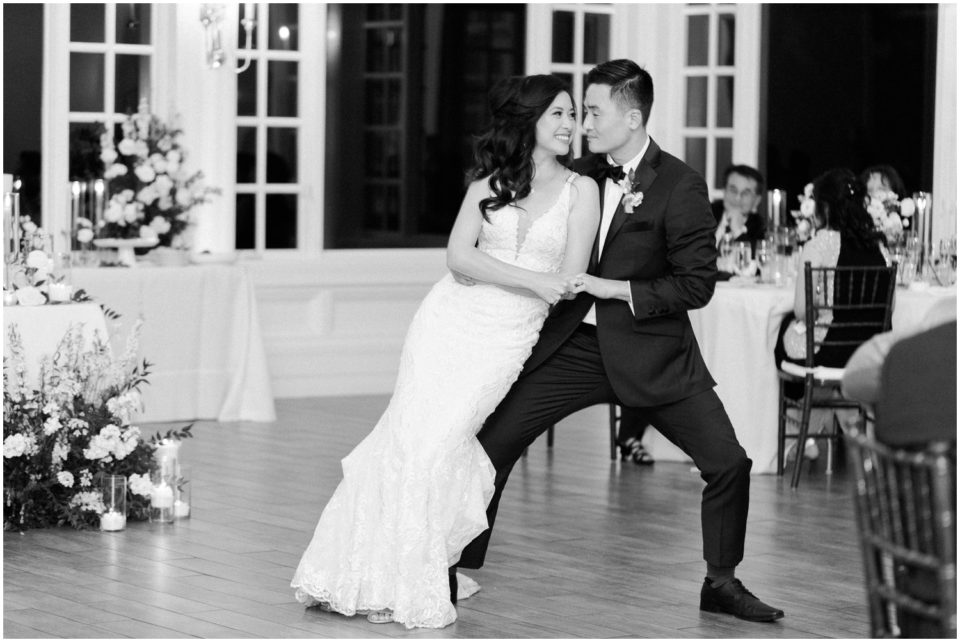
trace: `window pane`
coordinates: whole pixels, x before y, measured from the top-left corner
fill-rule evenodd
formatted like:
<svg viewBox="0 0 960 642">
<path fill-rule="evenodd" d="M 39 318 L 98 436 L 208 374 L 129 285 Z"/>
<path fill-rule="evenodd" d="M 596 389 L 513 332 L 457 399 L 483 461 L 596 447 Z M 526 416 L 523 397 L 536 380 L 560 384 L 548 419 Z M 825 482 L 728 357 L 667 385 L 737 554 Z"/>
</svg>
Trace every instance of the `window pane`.
<svg viewBox="0 0 960 642">
<path fill-rule="evenodd" d="M 255 22 L 251 31 L 250 48 L 254 50 L 258 49 L 258 41 L 262 20 L 261 15 L 262 5 L 256 3 L 253 15 Z M 246 31 L 242 23 L 246 16 L 246 2 L 239 5 L 239 19 L 237 25 L 237 44 L 238 48 L 242 49 L 246 48 Z"/>
<path fill-rule="evenodd" d="M 251 194 L 236 194 L 236 215 L 235 246 L 238 250 L 255 248 L 255 195 Z"/>
<path fill-rule="evenodd" d="M 735 36 L 735 16 L 732 14 L 720 14 L 718 25 L 718 49 L 717 64 L 721 66 L 733 66 L 735 62 L 734 54 Z"/>
<path fill-rule="evenodd" d="M 79 3 L 70 5 L 70 42 L 104 42 L 105 36 L 105 4 Z"/>
<path fill-rule="evenodd" d="M 707 126 L 707 77 L 687 77 L 687 105 L 685 125 L 689 127 L 703 127 Z"/>
<path fill-rule="evenodd" d="M 717 78 L 717 98 L 716 125 L 719 127 L 733 127 L 734 84 L 734 78 L 731 76 L 721 76 Z"/>
<path fill-rule="evenodd" d="M 403 42 L 401 28 L 372 28 L 367 30 L 367 71 L 400 71 L 402 66 L 402 48 Z"/>
<path fill-rule="evenodd" d="M 297 157 L 298 130 L 294 128 L 276 128 L 272 127 L 267 129 L 267 138 L 266 179 L 268 183 L 294 183 L 298 180 Z"/>
<path fill-rule="evenodd" d="M 706 174 L 706 138 L 685 138 L 685 156 L 684 160 L 690 167 L 698 172 L 704 177 Z"/>
<path fill-rule="evenodd" d="M 379 6 L 329 3 L 327 27 L 336 36 L 328 41 L 326 101 L 325 190 L 324 240 L 327 248 L 382 247 L 443 247 L 465 192 L 463 176 L 472 163 L 472 141 L 489 122 L 487 93 L 494 83 L 506 76 L 523 74 L 525 58 L 526 4 L 425 3 Z"/>
<path fill-rule="evenodd" d="M 715 142 L 715 172 L 713 188 L 721 189 L 725 187 L 723 183 L 723 175 L 726 169 L 732 165 L 732 138 L 717 138 Z"/>
<path fill-rule="evenodd" d="M 709 19 L 709 16 L 703 15 L 687 16 L 687 37 L 688 41 L 687 62 L 687 66 L 704 66 L 708 64 Z"/>
<path fill-rule="evenodd" d="M 123 44 L 150 44 L 150 34 L 151 4 L 145 3 L 117 3 L 116 28 L 116 42 Z"/>
<path fill-rule="evenodd" d="M 119 54 L 116 55 L 114 111 L 121 113 L 132 112 L 137 110 L 140 98 L 149 98 L 150 78 L 150 56 Z"/>
<path fill-rule="evenodd" d="M 288 249 L 297 247 L 297 194 L 267 194 L 266 199 L 266 229 L 265 248 L 270 249 Z"/>
<path fill-rule="evenodd" d="M 399 123 L 401 114 L 401 79 L 386 79 L 376 78 L 366 81 L 366 123 L 376 125 L 390 125 Z"/>
<path fill-rule="evenodd" d="M 573 62 L 574 38 L 574 13 L 567 11 L 553 11 L 552 39 L 552 53 L 551 60 L 554 62 Z"/>
<path fill-rule="evenodd" d="M 102 177 L 104 169 L 103 163 L 100 159 L 100 140 L 101 125 L 94 123 L 69 123 L 69 180 L 91 180 Z"/>
<path fill-rule="evenodd" d="M 256 183 L 256 127 L 237 127 L 237 143 L 236 180 L 238 184 L 243 183 Z"/>
<path fill-rule="evenodd" d="M 268 41 L 268 48 L 272 50 L 298 50 L 298 27 L 299 21 L 297 4 L 277 4 L 269 3 L 269 17 L 270 33 Z"/>
<path fill-rule="evenodd" d="M 610 14 L 585 13 L 584 29 L 584 63 L 589 64 L 599 63 L 609 59 L 610 23 Z"/>
<path fill-rule="evenodd" d="M 267 98 L 268 102 L 267 111 L 267 116 L 298 116 L 298 63 L 294 61 L 268 61 L 268 93 Z"/>
<path fill-rule="evenodd" d="M 79 112 L 104 112 L 104 55 L 89 53 L 70 53 L 70 111 Z"/>
<path fill-rule="evenodd" d="M 237 115 L 242 116 L 255 116 L 257 102 L 256 98 L 257 76 L 259 66 L 255 60 L 248 69 L 237 76 L 237 90 L 238 94 Z"/>
</svg>

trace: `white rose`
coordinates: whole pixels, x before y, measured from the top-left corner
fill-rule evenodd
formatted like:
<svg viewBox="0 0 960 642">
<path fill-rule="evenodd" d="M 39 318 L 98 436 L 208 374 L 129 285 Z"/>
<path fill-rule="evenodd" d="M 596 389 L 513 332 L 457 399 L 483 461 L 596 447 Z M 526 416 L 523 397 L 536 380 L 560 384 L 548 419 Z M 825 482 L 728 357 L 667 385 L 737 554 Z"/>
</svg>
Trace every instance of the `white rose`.
<svg viewBox="0 0 960 642">
<path fill-rule="evenodd" d="M 23 455 L 26 451 L 27 447 L 27 441 L 23 434 L 17 433 L 5 438 L 3 444 L 3 454 L 4 458 L 11 458 Z"/>
<path fill-rule="evenodd" d="M 41 250 L 33 250 L 28 253 L 26 263 L 28 268 L 33 268 L 41 271 L 48 272 L 52 269 L 53 265 L 52 259 L 47 254 Z"/>
<path fill-rule="evenodd" d="M 908 197 L 903 199 L 900 203 L 900 215 L 904 217 L 911 217 L 916 211 L 916 205 L 913 199 Z"/>
<path fill-rule="evenodd" d="M 157 206 L 161 211 L 167 211 L 171 209 L 173 205 L 173 201 L 169 195 L 161 197 L 158 201 Z"/>
<path fill-rule="evenodd" d="M 122 219 L 123 215 L 123 205 L 119 202 L 115 200 L 112 200 L 104 212 L 104 220 L 108 223 L 116 223 Z"/>
<path fill-rule="evenodd" d="M 77 217 L 76 224 L 80 227 L 92 228 L 93 224 L 91 220 L 87 218 L 83 217 Z"/>
<path fill-rule="evenodd" d="M 158 234 L 165 234 L 169 232 L 171 228 L 170 222 L 164 216 L 155 216 L 150 222 L 150 227 Z"/>
<path fill-rule="evenodd" d="M 891 235 L 899 235 L 903 230 L 903 226 L 900 217 L 895 213 L 891 213 L 886 219 L 883 224 L 883 229 L 886 234 Z"/>
<path fill-rule="evenodd" d="M 68 471 L 62 471 L 57 474 L 57 479 L 61 485 L 68 488 L 73 486 L 74 482 L 74 478 L 72 474 Z"/>
<path fill-rule="evenodd" d="M 138 156 L 146 157 L 149 151 L 148 144 L 144 140 L 140 140 L 135 143 L 135 150 Z"/>
<path fill-rule="evenodd" d="M 135 193 L 132 189 L 123 189 L 118 196 L 121 198 L 123 203 L 128 203 L 132 201 L 134 197 Z"/>
<path fill-rule="evenodd" d="M 152 185 L 142 189 L 137 193 L 136 200 L 147 206 L 157 199 L 158 195 Z"/>
<path fill-rule="evenodd" d="M 179 150 L 172 149 L 166 153 L 166 159 L 168 163 L 174 164 L 178 164 L 182 161 L 182 156 Z"/>
<path fill-rule="evenodd" d="M 144 225 L 140 227 L 139 234 L 140 238 L 148 240 L 158 240 L 158 236 L 156 231 L 149 225 Z"/>
<path fill-rule="evenodd" d="M 125 222 L 129 223 L 133 223 L 141 218 L 141 206 L 137 203 L 130 203 L 124 206 L 123 215 Z"/>
<path fill-rule="evenodd" d="M 31 234 L 35 233 L 38 229 L 37 225 L 31 221 L 28 220 L 21 225 L 21 226 L 25 234 Z"/>
<path fill-rule="evenodd" d="M 807 199 L 812 199 L 813 195 L 814 187 L 812 183 L 807 183 L 804 188 L 804 197 Z"/>
<path fill-rule="evenodd" d="M 807 218 L 809 218 L 813 216 L 815 212 L 815 202 L 811 199 L 807 199 L 802 202 L 800 208 L 801 215 Z"/>
<path fill-rule="evenodd" d="M 153 485 L 148 475 L 146 474 L 131 474 L 128 478 L 128 487 L 132 493 L 145 497 L 149 497 L 153 489 Z"/>
<path fill-rule="evenodd" d="M 129 138 L 125 137 L 117 144 L 117 149 L 121 155 L 128 156 L 135 154 L 137 147 L 136 143 Z"/>
<path fill-rule="evenodd" d="M 178 204 L 183 207 L 188 207 L 192 205 L 193 200 L 193 196 L 188 189 L 182 189 L 184 188 L 176 190 L 175 199 Z"/>
<path fill-rule="evenodd" d="M 88 243 L 92 241 L 94 237 L 93 231 L 89 228 L 84 227 L 78 230 L 76 237 L 79 242 L 84 244 Z"/>
<path fill-rule="evenodd" d="M 100 158 L 103 163 L 108 166 L 115 162 L 118 156 L 117 152 L 112 148 L 106 148 L 101 151 Z"/>
<path fill-rule="evenodd" d="M 62 426 L 62 425 L 58 417 L 54 416 L 47 419 L 44 423 L 43 427 L 43 431 L 44 435 L 49 436 L 55 434 Z"/>
<path fill-rule="evenodd" d="M 170 135 L 165 135 L 157 142 L 157 146 L 161 151 L 165 152 L 169 151 L 172 147 L 172 141 Z"/>
<path fill-rule="evenodd" d="M 134 172 L 141 181 L 145 183 L 151 183 L 156 177 L 156 172 L 147 164 L 141 164 L 135 168 Z"/>
<path fill-rule="evenodd" d="M 150 163 L 156 173 L 160 174 L 166 172 L 166 166 L 167 164 L 164 155 L 159 153 L 155 153 L 150 156 Z"/>
</svg>

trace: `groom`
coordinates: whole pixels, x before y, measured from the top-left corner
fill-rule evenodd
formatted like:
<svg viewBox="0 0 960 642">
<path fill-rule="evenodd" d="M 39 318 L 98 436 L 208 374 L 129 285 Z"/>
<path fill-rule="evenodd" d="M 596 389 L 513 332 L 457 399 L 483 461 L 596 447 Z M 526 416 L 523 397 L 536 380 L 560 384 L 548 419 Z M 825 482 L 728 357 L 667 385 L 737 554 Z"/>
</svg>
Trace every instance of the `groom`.
<svg viewBox="0 0 960 642">
<path fill-rule="evenodd" d="M 751 461 L 739 443 L 699 351 L 686 311 L 708 304 L 716 281 L 715 222 L 703 178 L 684 163 L 662 150 L 645 132 L 654 96 L 651 75 L 630 60 L 614 60 L 595 67 L 587 74 L 584 102 L 584 131 L 592 154 L 577 161 L 574 169 L 595 179 L 600 187 L 602 218 L 588 273 L 577 278 L 576 292 L 586 293 L 560 303 L 548 319 L 520 378 L 477 436 L 497 469 L 496 490 L 488 509 L 489 528 L 462 552 L 459 566 L 476 569 L 482 566 L 501 495 L 511 469 L 525 448 L 547 428 L 573 412 L 600 403 L 614 402 L 639 409 L 652 425 L 693 459 L 706 483 L 702 498 L 702 537 L 707 570 L 700 601 L 701 610 L 728 613 L 751 621 L 775 621 L 784 613 L 759 601 L 735 576 L 735 567 L 742 560 L 748 508 Z"/>
</svg>

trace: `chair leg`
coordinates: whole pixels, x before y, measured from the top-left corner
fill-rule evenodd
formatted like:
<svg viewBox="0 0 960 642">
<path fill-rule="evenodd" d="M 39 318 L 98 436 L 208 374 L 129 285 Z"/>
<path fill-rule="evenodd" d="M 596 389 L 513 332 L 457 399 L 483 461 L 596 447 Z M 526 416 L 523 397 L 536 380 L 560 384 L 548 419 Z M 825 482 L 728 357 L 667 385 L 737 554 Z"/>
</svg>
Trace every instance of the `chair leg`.
<svg viewBox="0 0 960 642">
<path fill-rule="evenodd" d="M 782 476 L 784 472 L 785 446 L 786 444 L 786 405 L 784 393 L 784 382 L 781 378 L 779 382 L 778 417 L 778 440 L 777 463 L 777 475 Z"/>
<path fill-rule="evenodd" d="M 803 454 L 806 442 L 808 436 L 812 402 L 813 384 L 813 376 L 809 373 L 805 379 L 803 405 L 803 409 L 801 415 L 801 423 L 799 429 L 796 454 L 791 484 L 791 488 L 795 490 L 798 488 L 802 464 L 804 459 Z"/>
<path fill-rule="evenodd" d="M 617 426 L 619 419 L 618 406 L 612 403 L 608 405 L 609 417 L 610 447 L 610 457 L 613 462 L 617 459 Z"/>
<path fill-rule="evenodd" d="M 547 431 L 547 447 L 552 449 L 554 441 L 554 426 L 550 426 Z"/>
</svg>

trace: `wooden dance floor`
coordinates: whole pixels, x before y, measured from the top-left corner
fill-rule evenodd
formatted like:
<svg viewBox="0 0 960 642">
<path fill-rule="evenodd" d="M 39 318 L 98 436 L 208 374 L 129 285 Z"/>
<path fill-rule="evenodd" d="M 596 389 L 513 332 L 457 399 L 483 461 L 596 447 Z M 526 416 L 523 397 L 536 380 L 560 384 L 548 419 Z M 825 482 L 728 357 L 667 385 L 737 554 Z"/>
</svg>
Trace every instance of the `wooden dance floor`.
<svg viewBox="0 0 960 642">
<path fill-rule="evenodd" d="M 276 424 L 200 422 L 181 450 L 181 462 L 193 468 L 193 518 L 173 525 L 134 523 L 118 534 L 57 529 L 4 533 L 4 637 L 13 638 L 52 637 L 81 638 L 393 638 L 416 637 L 487 638 L 752 638 L 867 637 L 868 621 L 848 478 L 842 470 L 829 477 L 820 468 L 803 477 L 798 494 L 790 491 L 787 478 L 754 475 L 745 560 L 737 574 L 762 600 L 785 609 L 786 618 L 774 624 L 755 624 L 697 610 L 703 574 L 699 518 L 700 480 L 689 465 L 661 462 L 649 468 L 609 460 L 606 426 L 590 425 L 574 416 L 559 425 L 551 452 L 541 438 L 514 471 L 503 500 L 486 567 L 471 573 L 484 589 L 458 606 L 459 620 L 447 629 L 409 631 L 396 624 L 379 625 L 303 607 L 295 601 L 288 584 L 321 510 L 340 478 L 339 460 L 368 432 L 388 401 L 385 396 L 279 400 Z M 162 426 L 143 426 L 147 435 Z"/>
</svg>

